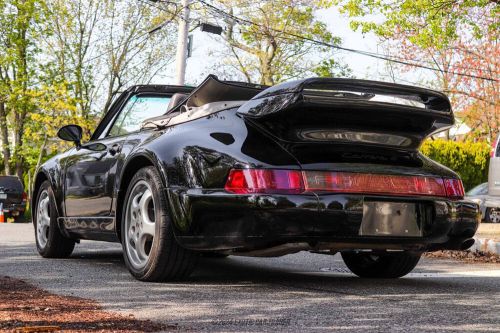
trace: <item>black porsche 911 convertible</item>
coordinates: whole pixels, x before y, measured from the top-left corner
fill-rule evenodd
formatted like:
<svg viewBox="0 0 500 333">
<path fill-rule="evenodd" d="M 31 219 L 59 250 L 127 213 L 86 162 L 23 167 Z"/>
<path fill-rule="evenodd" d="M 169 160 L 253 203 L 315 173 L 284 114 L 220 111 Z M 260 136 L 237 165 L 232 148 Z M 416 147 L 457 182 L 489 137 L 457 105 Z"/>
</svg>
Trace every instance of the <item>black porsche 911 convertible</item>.
<svg viewBox="0 0 500 333">
<path fill-rule="evenodd" d="M 302 251 L 330 254 L 340 252 L 348 268 L 360 277 L 395 278 L 408 274 L 417 264 L 422 252 L 446 249 L 466 249 L 470 247 L 480 219 L 477 204 L 463 200 L 464 190 L 457 174 L 422 155 L 418 150 L 423 138 L 453 125 L 454 119 L 449 100 L 441 93 L 416 87 L 362 80 L 312 78 L 269 87 L 220 80 L 210 76 L 197 88 L 153 85 L 131 87 L 119 97 L 97 127 L 89 142 L 81 143 L 82 129 L 75 125 L 64 126 L 57 134 L 61 139 L 74 142 L 75 147 L 49 160 L 37 172 L 32 203 L 38 252 L 45 257 L 68 257 L 79 239 L 122 242 L 126 266 L 137 279 L 148 281 L 178 280 L 190 275 L 200 254 L 216 256 L 277 256 Z"/>
</svg>

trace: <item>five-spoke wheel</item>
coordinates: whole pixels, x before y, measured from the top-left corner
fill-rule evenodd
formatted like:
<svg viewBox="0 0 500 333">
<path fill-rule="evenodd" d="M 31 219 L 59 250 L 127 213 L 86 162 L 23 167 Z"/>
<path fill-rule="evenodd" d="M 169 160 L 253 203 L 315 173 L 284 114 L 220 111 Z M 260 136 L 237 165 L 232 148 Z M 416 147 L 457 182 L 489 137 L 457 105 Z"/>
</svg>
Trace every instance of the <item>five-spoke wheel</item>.
<svg viewBox="0 0 500 333">
<path fill-rule="evenodd" d="M 76 242 L 62 234 L 57 221 L 58 216 L 53 192 L 49 181 L 44 181 L 35 193 L 37 193 L 36 202 L 34 208 L 33 220 L 35 228 L 37 250 L 43 257 L 52 258 L 61 258 L 68 257 L 72 252 Z"/>
<path fill-rule="evenodd" d="M 174 235 L 174 226 L 169 216 L 169 208 L 162 180 L 157 170 L 153 167 L 146 167 L 137 171 L 130 181 L 126 194 L 122 212 L 121 231 L 121 237 L 124 253 L 124 260 L 130 272 L 137 278 L 144 281 L 156 281 L 179 280 L 189 276 L 196 262 L 197 254 L 180 246 L 177 242 Z"/>
<path fill-rule="evenodd" d="M 49 194 L 47 190 L 43 190 L 39 196 L 36 213 L 37 215 L 37 226 L 36 224 L 37 232 L 37 236 L 38 244 L 43 248 L 46 246 L 49 235 L 50 221 L 50 203 Z"/>
<path fill-rule="evenodd" d="M 153 242 L 155 235 L 155 204 L 150 184 L 143 180 L 135 184 L 130 194 L 126 209 L 125 230 L 126 228 L 126 248 L 131 264 L 137 269 L 143 268 L 146 264 L 150 255 Z"/>
</svg>

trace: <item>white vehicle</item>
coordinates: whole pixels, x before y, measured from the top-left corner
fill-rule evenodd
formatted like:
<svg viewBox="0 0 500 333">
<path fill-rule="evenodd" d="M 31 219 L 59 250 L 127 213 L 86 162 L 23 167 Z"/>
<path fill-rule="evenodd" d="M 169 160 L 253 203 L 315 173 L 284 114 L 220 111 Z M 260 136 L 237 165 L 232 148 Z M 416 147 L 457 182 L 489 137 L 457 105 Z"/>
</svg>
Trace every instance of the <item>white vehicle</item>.
<svg viewBox="0 0 500 333">
<path fill-rule="evenodd" d="M 487 200 L 485 203 L 486 208 L 485 217 L 487 219 L 489 218 L 490 222 L 500 223 L 500 208 L 498 207 L 498 203 L 500 200 L 500 135 L 493 150 L 492 155 L 490 161 L 488 179 L 488 195 L 493 198 L 489 204 Z"/>
<path fill-rule="evenodd" d="M 492 196 L 488 194 L 488 183 L 486 182 L 475 187 L 466 193 L 466 198 L 478 204 L 480 208 L 482 219 L 485 222 L 500 223 L 500 196 Z"/>
<path fill-rule="evenodd" d="M 489 186 L 489 194 L 495 196 L 500 196 L 500 135 L 499 135 L 490 160 L 489 171 L 489 177 L 488 182 Z"/>
</svg>

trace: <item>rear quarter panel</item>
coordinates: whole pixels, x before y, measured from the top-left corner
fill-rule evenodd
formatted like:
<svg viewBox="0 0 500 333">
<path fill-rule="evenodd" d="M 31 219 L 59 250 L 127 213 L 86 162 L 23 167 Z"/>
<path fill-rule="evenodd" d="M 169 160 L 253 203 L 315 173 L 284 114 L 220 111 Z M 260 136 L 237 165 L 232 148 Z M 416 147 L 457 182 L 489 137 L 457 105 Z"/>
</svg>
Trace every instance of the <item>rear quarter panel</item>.
<svg viewBox="0 0 500 333">
<path fill-rule="evenodd" d="M 148 156 L 161 172 L 165 180 L 165 188 L 171 209 L 170 214 L 174 223 L 176 236 L 181 236 L 189 232 L 191 220 L 190 216 L 191 208 L 185 199 L 185 195 L 190 191 L 207 191 L 211 193 L 223 193 L 224 186 L 228 175 L 231 168 L 273 168 L 296 169 L 300 168 L 298 161 L 270 138 L 258 132 L 250 126 L 237 114 L 235 109 L 231 109 L 202 118 L 167 128 L 163 130 L 151 132 L 134 153 Z"/>
<path fill-rule="evenodd" d="M 277 167 L 281 168 L 296 169 L 300 168 L 296 159 L 279 146 L 276 142 L 262 134 L 249 125 L 232 109 L 220 112 L 206 117 L 167 128 L 156 133 L 139 148 L 154 158 L 164 172 L 168 187 L 204 188 L 215 189 L 222 189 L 230 169 L 241 167 L 268 168 Z"/>
</svg>

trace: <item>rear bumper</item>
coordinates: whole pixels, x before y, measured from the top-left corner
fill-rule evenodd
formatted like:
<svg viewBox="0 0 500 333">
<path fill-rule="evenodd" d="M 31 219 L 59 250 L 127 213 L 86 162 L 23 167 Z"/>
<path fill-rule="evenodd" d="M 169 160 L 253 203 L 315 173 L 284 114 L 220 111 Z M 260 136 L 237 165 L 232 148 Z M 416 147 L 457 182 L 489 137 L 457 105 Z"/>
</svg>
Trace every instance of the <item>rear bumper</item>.
<svg viewBox="0 0 500 333">
<path fill-rule="evenodd" d="M 21 203 L 17 204 L 4 204 L 3 209 L 3 210 L 5 214 L 18 215 L 22 215 L 24 212 L 26 208 L 26 203 Z"/>
<path fill-rule="evenodd" d="M 375 197 L 371 196 L 338 194 L 318 195 L 314 194 L 288 195 L 235 195 L 220 191 L 210 191 L 198 189 L 166 189 L 171 204 L 173 220 L 176 226 L 176 237 L 180 244 L 187 248 L 199 250 L 230 250 L 234 252 L 246 252 L 272 248 L 283 248 L 284 253 L 294 252 L 294 249 L 318 250 L 367 249 L 385 249 L 427 251 L 442 249 L 458 249 L 464 241 L 473 237 L 478 227 L 480 217 L 478 204 L 468 201 L 455 201 L 425 197 L 413 198 Z M 414 203 L 427 212 L 421 219 L 422 237 L 359 236 L 359 232 L 363 217 L 363 204 L 365 200 L 408 202 Z"/>
</svg>

